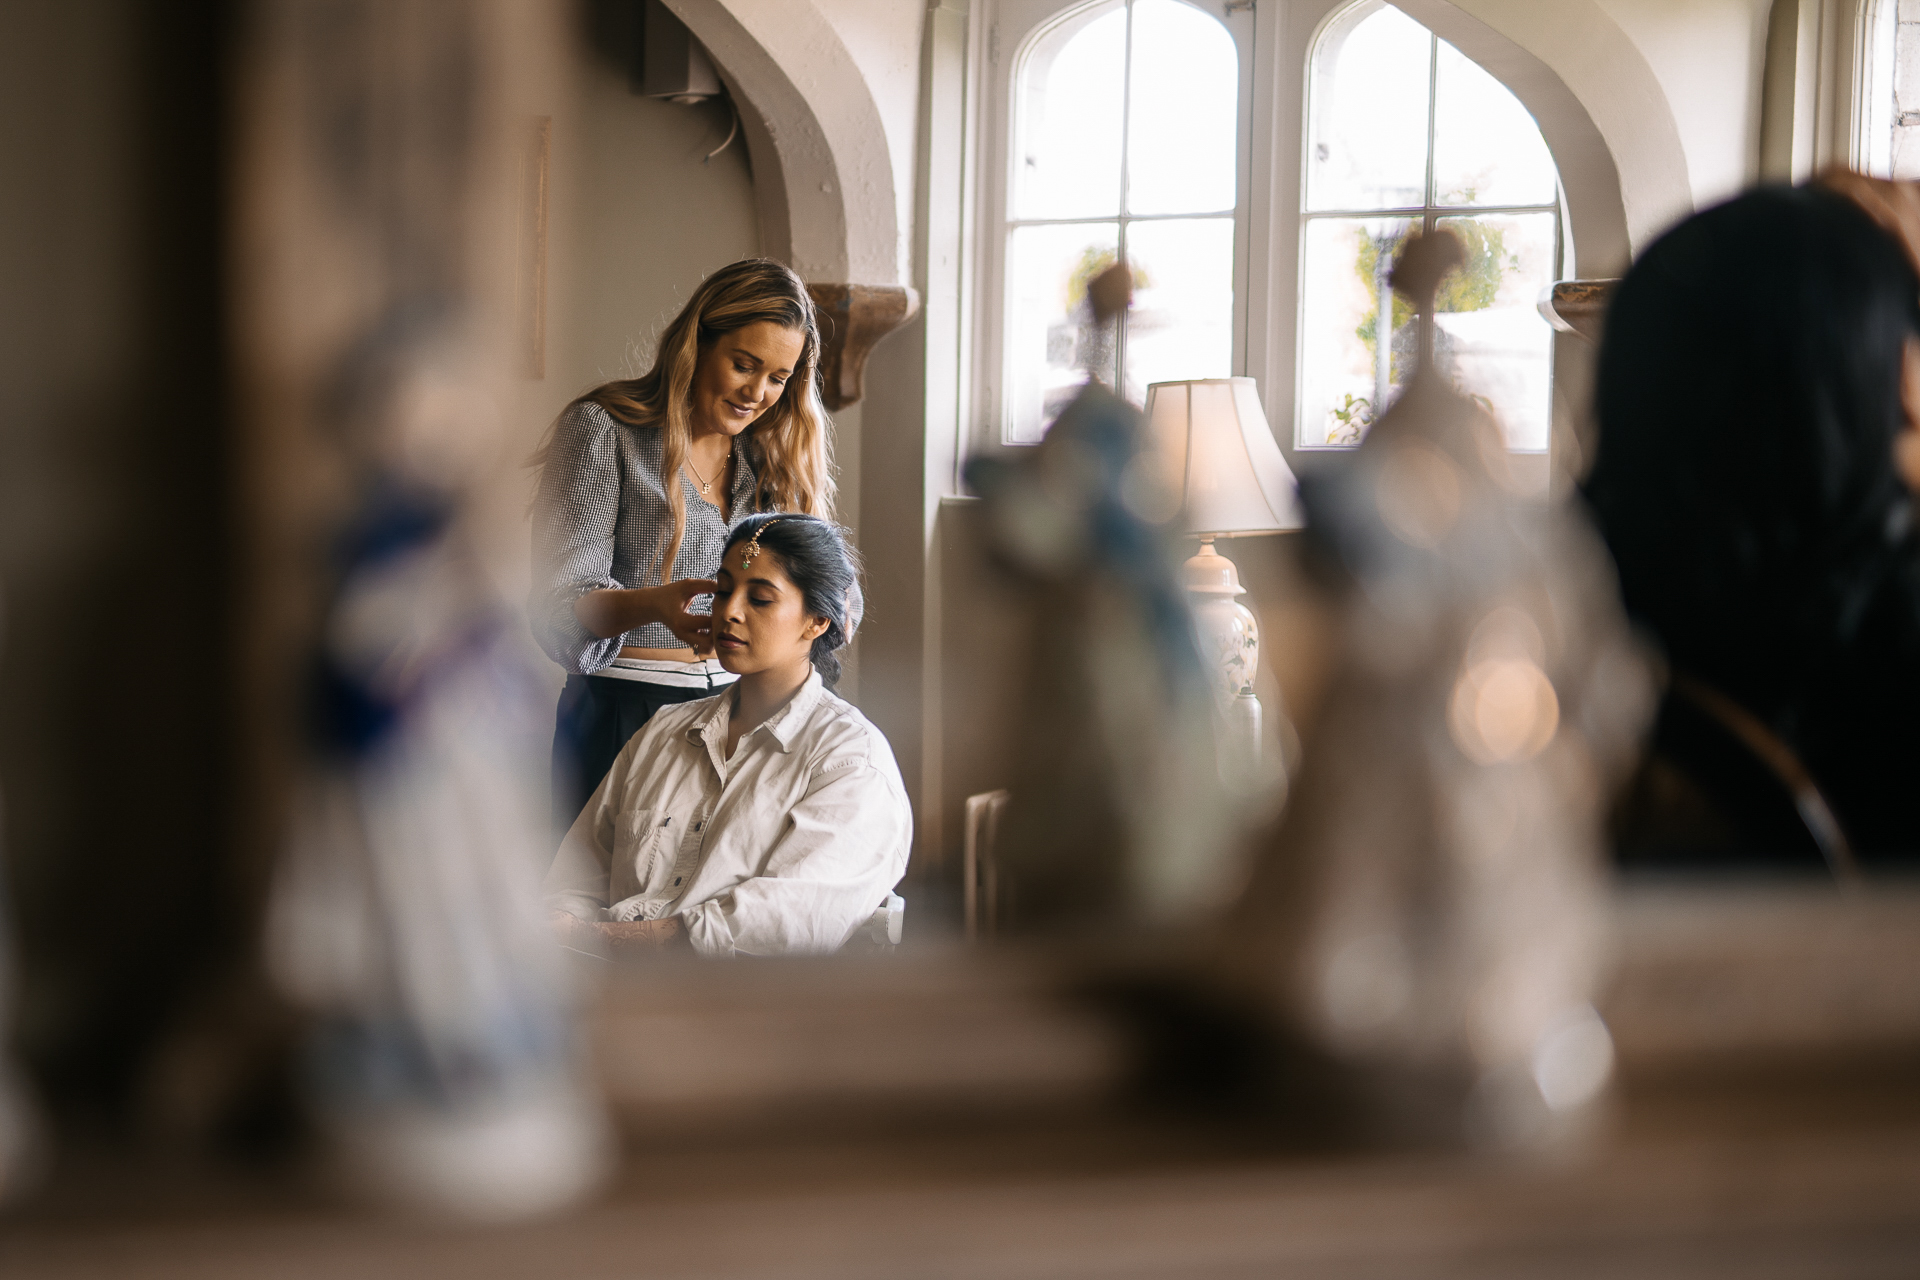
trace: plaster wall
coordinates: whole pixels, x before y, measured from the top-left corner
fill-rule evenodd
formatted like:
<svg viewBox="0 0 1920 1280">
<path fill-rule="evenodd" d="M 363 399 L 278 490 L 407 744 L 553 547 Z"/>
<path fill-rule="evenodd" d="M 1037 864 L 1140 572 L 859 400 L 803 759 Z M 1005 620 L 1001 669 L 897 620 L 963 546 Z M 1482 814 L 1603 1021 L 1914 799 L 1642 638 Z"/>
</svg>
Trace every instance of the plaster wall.
<svg viewBox="0 0 1920 1280">
<path fill-rule="evenodd" d="M 510 464 L 536 448 L 560 410 L 577 395 L 603 382 L 638 375 L 650 366 L 657 335 L 706 275 L 729 262 L 760 252 L 752 178 L 740 138 L 708 162 L 702 159 L 725 139 L 730 122 L 727 106 L 717 102 L 689 108 L 631 93 L 624 72 L 583 48 L 541 83 L 554 86 L 545 99 L 523 104 L 525 115 L 552 117 L 545 377 L 516 380 L 507 409 Z M 516 597 L 531 583 L 530 536 L 524 519 L 511 545 L 502 548 Z M 565 673 L 544 660 L 540 665 L 557 691 Z M 532 476 L 521 471 L 515 481 L 531 490 Z"/>
<path fill-rule="evenodd" d="M 756 175 L 761 241 L 769 254 L 785 259 L 808 281 L 902 284 L 903 209 L 911 208 L 912 170 L 898 165 L 893 142 L 917 129 L 917 99 L 900 121 L 884 122 L 876 85 L 890 110 L 902 110 L 896 51 L 887 52 L 910 15 L 917 31 L 917 5 L 845 0 L 830 14 L 812 0 L 664 0 L 706 48 L 743 108 L 745 130 Z M 857 61 L 842 33 L 851 30 L 866 62 Z M 918 68 L 917 38 L 910 54 Z"/>
<path fill-rule="evenodd" d="M 562 97 L 542 106 L 553 118 L 545 378 L 522 380 L 516 415 L 525 444 L 537 443 L 555 414 L 573 397 L 605 380 L 635 376 L 650 367 L 655 337 L 705 276 L 722 265 L 759 252 L 752 181 L 739 138 L 709 162 L 702 159 L 724 140 L 730 122 L 726 105 L 678 106 L 631 93 L 623 74 L 597 57 L 583 56 Z"/>
<path fill-rule="evenodd" d="M 1417 0 L 1404 6 L 1438 30 L 1448 24 L 1429 11 L 1444 6 L 1479 21 L 1546 66 L 1563 83 L 1605 141 L 1618 181 L 1631 249 L 1637 253 L 1672 224 L 1697 209 L 1730 196 L 1758 177 L 1762 89 L 1770 0 Z M 1625 264 L 1599 264 L 1609 273 Z"/>
<path fill-rule="evenodd" d="M 1770 0 L 1596 0 L 1639 50 L 1661 85 L 1681 138 L 1695 209 L 1726 199 L 1754 181 L 1758 174 L 1761 93 Z"/>
<path fill-rule="evenodd" d="M 921 55 L 925 5 L 919 0 L 814 0 L 824 19 L 839 37 L 862 78 L 878 112 L 895 180 L 895 208 L 897 221 L 895 274 L 888 280 L 859 281 L 863 283 L 909 283 L 913 280 L 912 241 L 916 147 L 919 120 Z"/>
</svg>

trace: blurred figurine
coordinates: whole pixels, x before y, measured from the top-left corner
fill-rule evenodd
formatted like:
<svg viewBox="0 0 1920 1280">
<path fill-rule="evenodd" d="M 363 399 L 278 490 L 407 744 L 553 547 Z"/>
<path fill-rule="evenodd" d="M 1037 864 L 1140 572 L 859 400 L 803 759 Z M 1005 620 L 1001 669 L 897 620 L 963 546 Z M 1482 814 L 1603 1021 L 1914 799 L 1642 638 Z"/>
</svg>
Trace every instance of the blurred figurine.
<svg viewBox="0 0 1920 1280">
<path fill-rule="evenodd" d="M 11 912 L 4 877 L 0 877 L 0 1206 L 16 1200 L 39 1171 L 43 1140 L 37 1115 L 30 1104 L 26 1084 L 14 1062 L 11 1042 L 15 1021 Z"/>
<path fill-rule="evenodd" d="M 1602 970 L 1602 819 L 1610 786 L 1627 768 L 1650 707 L 1650 681 L 1621 614 L 1608 561 L 1596 538 L 1571 510 L 1518 495 L 1497 424 L 1432 368 L 1431 306 L 1439 279 L 1460 262 L 1459 243 L 1445 231 L 1410 241 L 1392 281 L 1421 311 L 1421 366 L 1347 463 L 1304 484 L 1311 544 L 1335 583 L 1336 665 L 1275 843 L 1265 851 L 1230 930 L 1232 956 L 1294 1032 L 1360 1090 L 1362 1113 L 1401 1137 L 1473 1138 L 1503 1145 L 1540 1141 L 1601 1094 L 1611 1069 L 1611 1044 L 1591 1005 Z"/>
<path fill-rule="evenodd" d="M 1026 588 L 1032 629 L 1012 799 L 1002 829 L 1001 867 L 1010 882 L 1003 912 L 1015 931 L 1177 921 L 1228 901 L 1237 887 L 1238 810 L 1221 783 L 1210 681 L 1178 572 L 1172 525 L 1146 517 L 1132 489 L 1151 470 L 1142 458 L 1144 421 L 1140 411 L 1091 379 L 1050 428 L 1042 444 L 1018 460 L 980 459 L 968 467 L 968 481 L 985 500 L 990 542 L 997 558 Z M 1096 326 L 1110 325 L 1128 303 L 1132 281 L 1124 262 L 1095 277 L 1088 290 Z"/>
<path fill-rule="evenodd" d="M 346 1175 L 374 1197 L 479 1218 L 510 1217 L 560 1206 L 597 1182 L 610 1160 L 603 1120 L 582 1076 L 562 956 L 547 933 L 537 886 L 548 836 L 539 748 L 544 737 L 540 685 L 515 649 L 515 614 L 498 596 L 464 515 L 460 486 L 409 464 L 407 443 L 471 421 L 476 408 L 434 359 L 434 346 L 401 328 L 374 333 L 350 378 L 341 422 L 359 474 L 354 505 L 337 537 L 336 576 L 313 661 L 311 732 L 290 850 L 275 890 L 270 957 L 283 989 L 312 1016 L 307 1058 L 309 1096 Z"/>
</svg>

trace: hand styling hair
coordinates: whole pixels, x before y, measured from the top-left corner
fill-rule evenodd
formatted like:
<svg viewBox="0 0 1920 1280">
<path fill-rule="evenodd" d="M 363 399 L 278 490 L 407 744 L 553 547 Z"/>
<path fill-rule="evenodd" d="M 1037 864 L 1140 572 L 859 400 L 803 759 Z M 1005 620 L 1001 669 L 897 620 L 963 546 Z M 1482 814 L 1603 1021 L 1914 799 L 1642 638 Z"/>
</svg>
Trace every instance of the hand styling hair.
<svg viewBox="0 0 1920 1280">
<path fill-rule="evenodd" d="M 803 282 L 786 266 L 768 259 L 745 259 L 715 271 L 700 286 L 660 336 L 652 368 L 636 379 L 608 382 L 573 401 L 598 404 L 620 423 L 663 430 L 662 475 L 677 477 L 691 445 L 691 391 L 701 353 L 729 334 L 756 323 L 768 322 L 803 334 L 802 354 L 783 393 L 743 435 L 757 475 L 754 507 L 832 516 L 835 495 L 826 417 L 816 383 L 820 338 L 814 306 Z M 672 515 L 671 534 L 662 549 L 660 580 L 665 582 L 678 555 L 686 522 L 683 486 L 669 481 L 665 486 Z M 543 445 L 532 461 L 543 466 L 549 446 Z"/>
<path fill-rule="evenodd" d="M 801 592 L 806 615 L 827 620 L 827 629 L 813 641 L 810 660 L 829 689 L 837 685 L 842 667 L 836 653 L 850 641 L 860 623 L 863 606 L 858 556 L 839 526 L 814 514 L 770 513 L 749 517 L 731 532 L 722 563 L 738 563 L 733 550 L 759 537 L 757 547 L 776 558 L 788 577 Z"/>
</svg>

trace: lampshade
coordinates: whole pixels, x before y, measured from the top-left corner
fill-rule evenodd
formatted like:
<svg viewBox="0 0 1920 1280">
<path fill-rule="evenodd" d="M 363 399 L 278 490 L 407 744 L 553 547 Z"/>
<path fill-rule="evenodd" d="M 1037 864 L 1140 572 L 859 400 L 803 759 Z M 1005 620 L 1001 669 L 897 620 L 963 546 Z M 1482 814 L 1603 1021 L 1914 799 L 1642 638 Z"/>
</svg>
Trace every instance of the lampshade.
<svg viewBox="0 0 1920 1280">
<path fill-rule="evenodd" d="M 1252 377 L 1236 377 L 1151 384 L 1145 397 L 1149 437 L 1159 473 L 1173 493 L 1180 494 L 1186 531 L 1207 536 L 1229 536 L 1303 528 L 1294 476 L 1271 433 Z"/>
</svg>

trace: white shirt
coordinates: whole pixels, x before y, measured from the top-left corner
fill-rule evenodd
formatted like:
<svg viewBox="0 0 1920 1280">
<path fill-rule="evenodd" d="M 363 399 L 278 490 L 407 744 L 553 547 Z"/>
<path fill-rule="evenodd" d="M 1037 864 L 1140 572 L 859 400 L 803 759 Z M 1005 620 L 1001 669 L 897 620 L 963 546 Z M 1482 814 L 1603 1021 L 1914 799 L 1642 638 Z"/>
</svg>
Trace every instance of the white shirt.
<svg viewBox="0 0 1920 1280">
<path fill-rule="evenodd" d="M 913 822 L 900 773 L 886 738 L 859 711 L 824 688 L 816 671 L 782 710 L 742 736 L 731 759 L 724 757 L 733 691 L 661 709 L 627 744 L 563 841 L 545 881 L 548 905 L 587 920 L 642 921 L 678 914 L 697 952 L 711 956 L 834 951 L 882 904 L 906 870 Z"/>
</svg>

